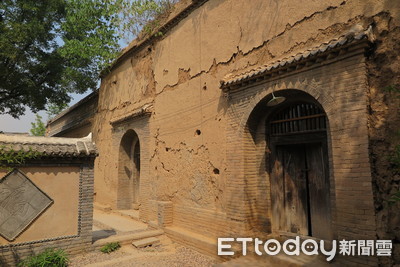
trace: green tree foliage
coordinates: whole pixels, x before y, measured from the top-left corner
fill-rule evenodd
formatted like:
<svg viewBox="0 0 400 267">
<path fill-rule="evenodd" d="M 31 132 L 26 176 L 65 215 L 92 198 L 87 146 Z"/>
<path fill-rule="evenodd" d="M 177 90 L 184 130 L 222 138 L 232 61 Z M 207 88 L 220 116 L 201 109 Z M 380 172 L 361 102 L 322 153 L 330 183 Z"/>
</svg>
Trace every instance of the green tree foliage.
<svg viewBox="0 0 400 267">
<path fill-rule="evenodd" d="M 126 1 L 122 0 L 119 4 L 120 8 L 119 25 L 119 31 L 125 35 L 120 37 L 126 39 L 124 40 L 129 40 L 138 36 L 142 32 L 145 34 L 150 34 L 154 32 L 160 26 L 160 16 L 166 14 L 171 10 L 173 6 L 179 0 L 148 0 Z"/>
<path fill-rule="evenodd" d="M 32 128 L 30 130 L 31 134 L 35 136 L 45 136 L 46 131 L 46 127 L 43 121 L 42 122 L 42 117 L 38 114 L 36 114 L 35 122 L 32 122 L 31 124 Z"/>
<path fill-rule="evenodd" d="M 64 75 L 68 78 L 66 83 L 63 84 L 63 88 L 69 91 L 74 91 L 83 92 L 88 88 L 95 89 L 97 85 L 98 77 L 101 70 L 108 66 L 111 61 L 116 57 L 119 48 L 118 41 L 118 4 L 119 0 L 105 0 L 101 1 L 91 0 L 66 0 L 66 7 L 65 20 L 61 26 L 61 34 L 64 44 L 59 50 L 61 56 L 67 60 Z"/>
<path fill-rule="evenodd" d="M 64 102 L 68 99 L 66 93 L 61 84 L 65 68 L 62 57 L 58 51 L 58 45 L 56 41 L 57 32 L 65 12 L 65 4 L 60 0 L 38 1 L 33 0 L 29 1 L 1 0 L 0 5 L 0 113 L 8 113 L 16 118 L 23 113 L 25 109 L 24 105 L 30 106 L 34 112 L 43 109 L 48 99 L 54 102 Z"/>
<path fill-rule="evenodd" d="M 53 103 L 58 106 L 68 103 L 70 99 L 68 93 L 82 93 L 90 89 L 96 89 L 100 71 L 105 69 L 117 57 L 120 45 L 118 41 L 136 36 L 141 29 L 148 26 L 152 20 L 167 9 L 174 0 L 48 0 L 44 1 L 30 0 L 1 0 L 0 5 L 0 114 L 9 114 L 16 118 L 22 115 L 27 107 L 31 108 L 34 113 L 45 108 L 48 103 Z"/>
</svg>

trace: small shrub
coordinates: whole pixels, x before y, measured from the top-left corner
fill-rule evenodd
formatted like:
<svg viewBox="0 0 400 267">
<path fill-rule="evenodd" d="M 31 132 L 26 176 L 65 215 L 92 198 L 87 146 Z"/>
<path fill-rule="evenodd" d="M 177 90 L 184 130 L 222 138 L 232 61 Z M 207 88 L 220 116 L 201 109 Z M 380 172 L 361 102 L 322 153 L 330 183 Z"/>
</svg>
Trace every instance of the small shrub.
<svg viewBox="0 0 400 267">
<path fill-rule="evenodd" d="M 30 257 L 24 260 L 17 265 L 20 267 L 53 267 L 55 266 L 60 267 L 64 267 L 68 266 L 68 264 L 69 260 L 67 254 L 61 249 L 52 249 L 50 248 L 39 254 Z"/>
<path fill-rule="evenodd" d="M 111 242 L 113 243 L 108 243 L 101 248 L 100 251 L 104 253 L 110 253 L 120 248 L 120 244 L 117 242 Z"/>
</svg>

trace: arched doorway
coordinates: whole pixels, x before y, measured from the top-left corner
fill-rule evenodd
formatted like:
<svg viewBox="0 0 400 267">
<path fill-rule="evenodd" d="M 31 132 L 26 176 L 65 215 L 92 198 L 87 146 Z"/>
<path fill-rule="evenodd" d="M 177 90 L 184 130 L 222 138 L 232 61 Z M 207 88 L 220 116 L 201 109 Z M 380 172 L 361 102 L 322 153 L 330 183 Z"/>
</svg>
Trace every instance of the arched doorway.
<svg viewBox="0 0 400 267">
<path fill-rule="evenodd" d="M 120 209 L 139 209 L 139 205 L 140 171 L 140 142 L 138 136 L 134 130 L 128 130 L 123 136 L 121 140 L 119 152 L 119 164 L 118 173 L 119 179 L 117 207 Z"/>
<path fill-rule="evenodd" d="M 138 139 L 133 145 L 132 143 L 131 154 L 131 159 L 133 163 L 133 198 L 133 207 L 134 209 L 138 209 L 139 197 L 138 199 L 139 194 L 140 174 L 140 144 Z"/>
<path fill-rule="evenodd" d="M 298 235 L 310 236 L 322 239 L 331 239 L 331 223 L 329 167 L 327 144 L 327 127 L 326 114 L 316 101 L 293 100 L 276 108 L 268 118 L 265 124 L 266 128 L 266 135 L 269 152 L 270 170 L 272 225 L 273 230 L 280 232 Z"/>
</svg>

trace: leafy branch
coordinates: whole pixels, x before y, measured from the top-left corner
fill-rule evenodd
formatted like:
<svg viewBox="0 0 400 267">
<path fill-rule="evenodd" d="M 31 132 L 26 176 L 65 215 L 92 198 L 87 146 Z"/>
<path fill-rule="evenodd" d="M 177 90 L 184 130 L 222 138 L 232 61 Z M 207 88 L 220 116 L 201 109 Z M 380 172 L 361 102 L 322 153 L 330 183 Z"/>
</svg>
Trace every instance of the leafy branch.
<svg viewBox="0 0 400 267">
<path fill-rule="evenodd" d="M 70 101 L 69 93 L 85 93 L 88 89 L 97 90 L 99 83 L 99 75 L 101 71 L 107 71 L 119 54 L 121 45 L 125 45 L 123 39 L 127 43 L 141 33 L 141 37 L 155 33 L 161 24 L 162 18 L 166 18 L 176 0 L 63 0 L 29 1 L 1 0 L 0 8 L 0 114 L 9 114 L 16 118 L 23 115 L 27 106 L 35 113 L 46 108 L 50 102 L 60 106 Z"/>
<path fill-rule="evenodd" d="M 0 146 L 0 169 L 4 169 L 8 171 L 12 170 L 13 169 L 9 166 L 19 165 L 25 163 L 27 159 L 32 159 L 40 157 L 40 156 L 44 154 L 42 152 L 34 151 L 30 146 L 28 151 L 19 150 L 19 151 L 14 150 L 12 147 L 6 147 L 5 145 L 1 145 L 3 146 Z"/>
<path fill-rule="evenodd" d="M 35 122 L 32 122 L 31 125 L 32 126 L 30 130 L 31 134 L 34 136 L 45 136 L 46 131 L 46 127 L 43 121 L 42 120 L 42 116 L 41 116 L 38 114 L 36 114 Z"/>
<path fill-rule="evenodd" d="M 120 8 L 121 12 L 120 16 L 117 18 L 119 19 L 120 31 L 125 36 L 120 36 L 126 40 L 130 40 L 136 37 L 139 37 L 140 34 L 144 35 L 148 35 L 153 34 L 155 30 L 161 26 L 161 22 L 166 15 L 172 10 L 174 4 L 178 2 L 178 0 L 142 0 L 132 1 L 120 0 L 119 5 L 123 8 Z M 161 31 L 156 33 L 157 37 L 158 36 L 162 35 Z"/>
</svg>

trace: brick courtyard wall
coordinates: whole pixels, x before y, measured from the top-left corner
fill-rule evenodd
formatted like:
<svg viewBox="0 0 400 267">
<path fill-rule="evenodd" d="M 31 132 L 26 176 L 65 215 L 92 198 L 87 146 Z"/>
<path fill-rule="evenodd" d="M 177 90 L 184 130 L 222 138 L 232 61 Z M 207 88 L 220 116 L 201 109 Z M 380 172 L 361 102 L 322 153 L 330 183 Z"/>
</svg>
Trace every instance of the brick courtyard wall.
<svg viewBox="0 0 400 267">
<path fill-rule="evenodd" d="M 79 199 L 77 206 L 73 207 L 73 210 L 64 209 L 62 214 L 53 214 L 49 221 L 40 221 L 40 223 L 47 226 L 43 228 L 49 227 L 41 233 L 35 232 L 35 236 L 43 236 L 44 238 L 37 237 L 33 240 L 22 242 L 18 242 L 18 238 L 24 238 L 25 232 L 13 242 L 1 242 L 0 247 L 0 266 L 13 266 L 21 260 L 27 257 L 41 252 L 48 248 L 64 249 L 70 255 L 78 254 L 90 250 L 92 242 L 93 201 L 93 185 L 94 181 L 93 170 L 93 160 L 88 161 L 79 163 L 70 163 L 57 162 L 56 167 L 62 170 L 63 166 L 76 166 L 78 169 L 78 177 L 79 189 L 76 195 L 70 195 L 71 198 Z M 46 237 L 52 232 L 52 227 L 55 227 L 61 230 L 65 227 L 62 222 L 55 226 L 51 227 L 52 221 L 56 220 L 57 215 L 61 217 L 72 213 L 76 213 L 75 229 L 73 234 L 66 236 L 55 236 L 50 238 Z M 48 162 L 43 161 L 39 164 L 21 166 L 21 170 L 24 170 L 24 167 L 35 168 L 39 167 L 42 172 L 47 169 L 55 174 L 51 179 L 57 179 L 57 173 L 54 173 L 54 161 Z M 52 190 L 44 192 L 50 196 L 60 193 Z M 29 226 L 27 231 L 37 223 L 33 222 L 32 226 Z M 43 213 L 51 212 L 51 206 L 48 210 Z M 54 203 L 56 204 L 63 205 L 62 203 Z M 68 191 L 68 188 L 63 189 Z"/>
<path fill-rule="evenodd" d="M 0 266 L 14 266 L 21 260 L 29 256 L 37 254 L 48 248 L 62 249 L 70 255 L 74 255 L 90 250 L 92 242 L 93 209 L 94 161 L 96 154 L 96 148 L 86 139 L 66 139 L 60 138 L 26 137 L 9 137 L 0 134 L 0 146 L 11 147 L 17 151 L 24 151 L 28 148 L 41 153 L 39 157 L 32 159 L 27 159 L 24 163 L 10 166 L 15 169 L 11 171 L 1 168 L 0 173 L 0 185 L 6 188 L 2 196 L 2 209 L 18 211 L 16 216 L 12 211 L 9 218 L 2 216 L 2 229 L 5 229 L 5 223 L 10 219 L 19 224 L 18 218 L 28 211 L 39 210 L 33 199 L 43 199 L 43 193 L 51 200 L 50 204 L 33 218 L 13 240 L 0 229 Z M 20 189 L 8 179 L 13 179 L 17 169 L 20 175 L 25 175 L 28 180 L 18 186 L 32 182 L 37 189 L 23 187 Z M 7 188 L 15 188 L 23 191 L 22 195 L 17 192 L 6 193 Z M 24 199 L 25 194 L 31 196 L 29 199 Z M 22 202 L 25 210 L 20 210 Z"/>
</svg>

